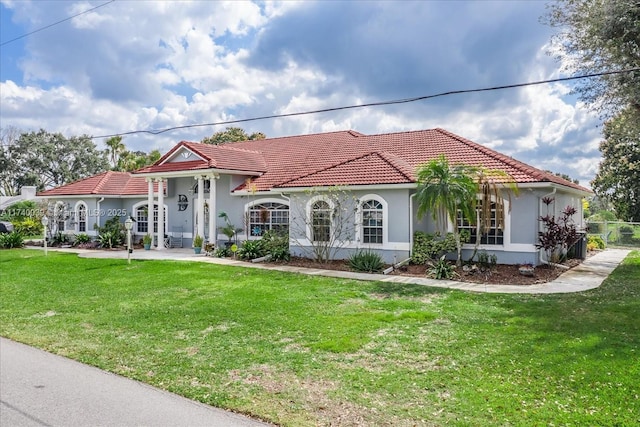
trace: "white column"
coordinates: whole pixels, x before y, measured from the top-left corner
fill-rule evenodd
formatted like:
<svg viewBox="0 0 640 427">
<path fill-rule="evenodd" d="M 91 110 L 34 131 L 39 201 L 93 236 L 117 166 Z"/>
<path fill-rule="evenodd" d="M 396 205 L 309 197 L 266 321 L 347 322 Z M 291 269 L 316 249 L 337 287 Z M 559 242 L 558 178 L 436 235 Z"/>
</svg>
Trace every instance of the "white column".
<svg viewBox="0 0 640 427">
<path fill-rule="evenodd" d="M 157 180 L 158 184 L 158 239 L 157 250 L 165 250 L 164 235 L 164 230 L 165 226 L 164 221 L 164 195 L 163 180 L 161 177 Z"/>
<path fill-rule="evenodd" d="M 197 234 L 204 239 L 204 230 L 205 232 L 204 225 L 204 180 L 202 176 L 197 176 L 198 186 L 198 194 L 197 215 L 198 221 L 197 230 Z"/>
<path fill-rule="evenodd" d="M 210 183 L 209 206 L 209 243 L 214 244 L 216 243 L 217 237 L 216 220 L 217 216 L 216 201 L 216 180 L 218 176 L 214 175 L 209 178 Z"/>
<path fill-rule="evenodd" d="M 154 187 L 152 178 L 147 178 L 148 188 L 148 194 L 147 213 L 148 233 L 153 237 L 153 217 L 154 195 Z M 152 245 L 153 247 L 153 240 Z"/>
</svg>

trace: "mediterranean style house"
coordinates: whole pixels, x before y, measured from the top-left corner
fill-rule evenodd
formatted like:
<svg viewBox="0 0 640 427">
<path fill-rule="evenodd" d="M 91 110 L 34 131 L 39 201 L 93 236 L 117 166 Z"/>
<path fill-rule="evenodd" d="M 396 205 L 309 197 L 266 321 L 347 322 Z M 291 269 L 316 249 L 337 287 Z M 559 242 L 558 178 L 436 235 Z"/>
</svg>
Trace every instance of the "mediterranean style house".
<svg viewBox="0 0 640 427">
<path fill-rule="evenodd" d="M 345 258 L 355 251 L 364 248 L 376 251 L 388 262 L 401 261 L 410 256 L 415 231 L 433 232 L 437 228 L 429 215 L 419 220 L 414 196 L 417 188 L 415 173 L 418 166 L 443 154 L 452 163 L 461 163 L 505 171 L 516 181 L 520 194 L 505 201 L 505 222 L 501 228 L 496 220 L 487 234 L 481 237 L 480 248 L 497 256 L 498 262 L 506 264 L 539 263 L 542 255 L 535 246 L 541 226 L 538 219 L 550 209 L 557 215 L 568 204 L 576 208 L 575 221 L 582 227 L 582 198 L 591 194 L 590 190 L 519 161 L 442 129 L 366 135 L 352 130 L 230 143 L 218 146 L 182 141 L 152 165 L 131 173 L 109 171 L 83 180 L 42 192 L 38 196 L 56 203 L 59 209 L 70 212 L 57 225 L 63 233 L 96 235 L 95 227 L 114 217 L 135 219 L 133 232 L 137 240 L 146 234 L 154 234 L 154 250 L 165 250 L 177 246 L 189 247 L 197 234 L 210 244 L 223 244 L 227 239 L 220 229 L 230 223 L 237 226 L 239 241 L 259 238 L 267 230 L 288 230 L 292 255 L 302 255 L 314 241 L 328 239 L 344 214 L 353 231 L 339 236 L 337 258 Z M 338 208 L 330 193 L 335 187 L 352 195 L 350 205 Z M 553 197 L 555 201 L 549 207 L 542 202 L 543 197 Z M 474 226 L 460 220 L 459 226 L 474 231 Z M 465 249 L 472 250 L 472 242 Z"/>
</svg>

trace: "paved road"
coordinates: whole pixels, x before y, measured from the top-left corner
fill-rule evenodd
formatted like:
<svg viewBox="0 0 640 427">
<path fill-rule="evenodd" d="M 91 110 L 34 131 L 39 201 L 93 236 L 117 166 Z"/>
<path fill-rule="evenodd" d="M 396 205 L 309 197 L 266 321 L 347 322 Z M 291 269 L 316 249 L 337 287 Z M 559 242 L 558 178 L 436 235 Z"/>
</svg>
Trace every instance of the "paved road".
<svg viewBox="0 0 640 427">
<path fill-rule="evenodd" d="M 250 427 L 267 425 L 242 416 L 198 403 L 110 373 L 0 337 L 0 427 L 57 426 L 200 426 Z"/>
</svg>

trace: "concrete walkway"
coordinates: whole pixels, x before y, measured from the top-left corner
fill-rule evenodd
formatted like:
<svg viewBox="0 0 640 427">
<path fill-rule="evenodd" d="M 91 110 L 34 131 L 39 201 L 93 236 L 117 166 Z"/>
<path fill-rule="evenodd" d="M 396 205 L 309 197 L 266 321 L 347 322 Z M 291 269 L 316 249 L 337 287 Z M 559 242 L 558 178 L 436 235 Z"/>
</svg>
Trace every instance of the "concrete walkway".
<svg viewBox="0 0 640 427">
<path fill-rule="evenodd" d="M 298 273 L 302 274 L 370 281 L 380 281 L 392 283 L 404 283 L 477 292 L 543 294 L 580 292 L 599 287 L 608 276 L 631 251 L 623 249 L 608 249 L 586 259 L 578 266 L 565 272 L 555 280 L 547 283 L 531 285 L 505 285 L 483 284 L 432 279 L 424 277 L 414 277 L 395 275 L 372 274 L 343 271 L 313 269 L 300 267 L 253 263 L 212 257 L 194 254 L 192 249 L 168 249 L 163 251 L 151 250 L 152 251 L 137 250 L 133 252 L 131 259 L 144 260 L 171 260 L 205 262 L 216 264 L 240 266 Z M 85 250 L 72 248 L 66 249 L 56 249 L 52 250 L 77 253 L 80 257 L 89 258 L 116 258 L 127 259 L 126 251 Z"/>
<path fill-rule="evenodd" d="M 210 426 L 229 427 L 255 427 L 268 425 L 240 415 L 195 402 L 174 394 L 62 357 L 0 337 L 0 425 L 10 427 L 45 426 Z"/>
</svg>

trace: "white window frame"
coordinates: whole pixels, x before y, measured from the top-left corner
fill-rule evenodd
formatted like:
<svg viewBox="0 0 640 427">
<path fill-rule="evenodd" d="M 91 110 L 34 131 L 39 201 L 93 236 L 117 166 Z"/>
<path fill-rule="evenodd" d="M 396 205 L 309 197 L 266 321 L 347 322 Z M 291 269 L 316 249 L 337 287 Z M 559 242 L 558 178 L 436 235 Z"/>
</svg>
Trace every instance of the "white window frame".
<svg viewBox="0 0 640 427">
<path fill-rule="evenodd" d="M 511 249 L 512 245 L 510 243 L 510 228 L 511 218 L 509 201 L 507 199 L 503 199 L 504 211 L 505 215 L 504 220 L 504 227 L 502 230 L 502 244 L 494 244 L 480 243 L 479 248 L 492 249 L 501 249 L 506 250 Z M 475 242 L 470 242 L 463 245 L 463 248 L 475 248 Z M 491 203 L 495 203 L 495 198 L 493 195 L 491 198 Z M 478 216 L 477 211 L 478 207 L 476 205 L 476 219 Z M 459 210 L 456 216 L 456 222 L 458 219 Z M 452 227 L 450 227 L 450 231 L 453 231 Z M 478 194 L 478 198 L 482 197 Z M 459 226 L 458 230 L 462 230 Z"/>
<path fill-rule="evenodd" d="M 289 220 L 287 224 L 287 230 L 291 229 L 290 228 L 291 220 L 291 212 L 290 203 L 286 200 L 274 198 L 263 198 L 247 203 L 244 207 L 245 216 L 247 219 L 248 231 L 248 239 L 260 239 L 263 235 L 253 235 L 253 231 L 251 228 L 251 210 L 256 206 L 268 203 L 276 203 L 287 206 L 287 211 L 289 216 Z M 270 219 L 270 225 L 271 223 L 271 217 Z"/>
<path fill-rule="evenodd" d="M 357 224 L 356 231 L 356 241 L 360 243 L 361 245 L 369 247 L 382 247 L 388 244 L 388 226 L 389 222 L 388 217 L 388 204 L 385 199 L 376 194 L 367 194 L 358 198 Z M 364 243 L 364 215 L 363 204 L 372 200 L 380 203 L 382 207 L 382 228 L 383 238 L 382 243 Z"/>
<path fill-rule="evenodd" d="M 133 205 L 132 209 L 134 218 L 136 220 L 135 225 L 135 234 L 139 234 L 146 235 L 146 234 L 157 235 L 155 228 L 157 225 L 157 217 L 154 215 L 153 217 L 151 230 L 153 231 L 149 233 L 149 216 L 147 211 L 147 231 L 140 231 L 139 226 L 140 222 L 138 220 L 138 210 L 148 207 L 148 201 L 143 201 Z M 164 229 L 163 237 L 167 234 L 168 226 L 168 209 L 166 204 L 164 204 L 164 219 L 165 217 L 164 225 L 165 231 Z M 155 207 L 159 206 L 158 202 L 154 200 L 154 213 L 160 211 L 155 209 Z"/>
<path fill-rule="evenodd" d="M 75 219 L 75 231 L 78 233 L 88 233 L 88 208 L 87 204 L 83 201 L 78 201 L 75 205 L 74 209 Z M 83 221 L 80 212 L 80 208 L 84 208 L 84 219 Z M 81 225 L 84 221 L 84 230 L 81 230 Z"/>
<path fill-rule="evenodd" d="M 335 209 L 335 205 L 333 201 L 329 198 L 323 195 L 319 195 L 311 198 L 308 202 L 306 207 L 307 229 L 307 237 L 308 241 L 312 243 L 316 241 L 313 240 L 313 205 L 320 201 L 325 202 L 329 205 L 330 217 L 329 240 L 331 240 L 331 236 L 335 231 L 335 223 L 332 212 L 333 213 Z"/>
</svg>

